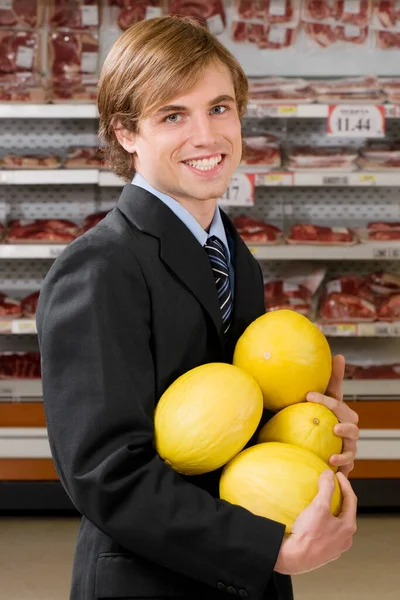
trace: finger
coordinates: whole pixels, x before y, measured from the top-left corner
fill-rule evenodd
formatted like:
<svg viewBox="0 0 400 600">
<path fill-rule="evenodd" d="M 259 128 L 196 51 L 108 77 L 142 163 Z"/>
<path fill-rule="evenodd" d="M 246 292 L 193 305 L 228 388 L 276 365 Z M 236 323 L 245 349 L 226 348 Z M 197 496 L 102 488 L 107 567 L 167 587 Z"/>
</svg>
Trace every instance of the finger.
<svg viewBox="0 0 400 600">
<path fill-rule="evenodd" d="M 354 462 L 347 465 L 340 467 L 339 468 L 337 472 L 341 473 L 347 478 L 348 478 L 350 473 L 354 468 Z"/>
<path fill-rule="evenodd" d="M 340 423 L 334 426 L 334 433 L 338 436 L 343 438 L 347 438 L 355 441 L 359 439 L 360 432 L 358 426 L 353 423 Z"/>
<path fill-rule="evenodd" d="M 309 392 L 306 397 L 307 401 L 318 403 L 323 405 L 330 409 L 335 414 L 339 421 L 352 423 L 357 425 L 359 418 L 357 413 L 353 410 L 345 403 L 338 400 L 332 397 L 328 396 L 315 392 Z"/>
<path fill-rule="evenodd" d="M 336 355 L 332 361 L 332 371 L 331 378 L 326 391 L 325 394 L 334 398 L 339 401 L 343 401 L 343 395 L 342 386 L 344 377 L 345 369 L 345 360 L 344 356 L 340 355 Z"/>
<path fill-rule="evenodd" d="M 354 523 L 355 525 L 357 510 L 357 498 L 348 479 L 339 471 L 336 476 L 339 484 L 342 496 L 342 510 L 339 516 L 339 518 L 343 520 L 348 521 L 349 524 Z"/>
<path fill-rule="evenodd" d="M 327 469 L 320 475 L 318 482 L 318 493 L 314 498 L 311 504 L 320 508 L 330 511 L 331 504 L 335 486 L 333 470 Z"/>
<path fill-rule="evenodd" d="M 352 451 L 347 451 L 340 454 L 336 454 L 332 455 L 329 459 L 329 463 L 335 466 L 340 467 L 354 463 L 355 455 L 356 454 Z"/>
</svg>

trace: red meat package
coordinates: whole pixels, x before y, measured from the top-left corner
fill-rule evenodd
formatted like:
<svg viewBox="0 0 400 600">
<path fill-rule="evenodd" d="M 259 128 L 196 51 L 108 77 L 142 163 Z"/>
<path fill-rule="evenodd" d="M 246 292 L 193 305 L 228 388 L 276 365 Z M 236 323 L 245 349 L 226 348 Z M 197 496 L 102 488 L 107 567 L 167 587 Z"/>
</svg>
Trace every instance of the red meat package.
<svg viewBox="0 0 400 600">
<path fill-rule="evenodd" d="M 400 241 L 400 222 L 373 222 L 368 223 L 367 228 L 361 228 L 357 229 L 357 234 L 361 242 L 369 243 L 372 242 Z"/>
<path fill-rule="evenodd" d="M 41 375 L 41 364 L 39 352 L 32 352 L 10 353 L 6 352 L 0 354 L 0 379 L 40 379 Z"/>
<path fill-rule="evenodd" d="M 304 0 L 303 7 L 302 17 L 304 21 L 312 23 L 335 24 L 346 24 L 360 27 L 364 27 L 369 24 L 371 13 L 372 4 L 371 0 Z"/>
<path fill-rule="evenodd" d="M 23 310 L 20 301 L 0 292 L 0 317 L 5 318 L 3 317 L 14 319 L 20 318 L 23 314 Z"/>
<path fill-rule="evenodd" d="M 241 163 L 247 165 L 257 165 L 264 166 L 268 169 L 275 168 L 279 168 L 281 165 L 281 156 L 278 139 L 272 135 L 263 135 L 265 136 L 249 137 L 244 137 L 244 149 Z"/>
<path fill-rule="evenodd" d="M 352 245 L 356 243 L 354 233 L 349 228 L 343 227 L 331 227 L 312 224 L 293 224 L 287 241 L 291 244 L 339 245 Z"/>
<path fill-rule="evenodd" d="M 345 322 L 374 321 L 377 316 L 375 305 L 369 301 L 356 295 L 351 294 L 339 293 L 334 292 L 324 296 L 320 306 L 320 320 L 324 322 L 332 322 L 336 323 Z"/>
<path fill-rule="evenodd" d="M 355 77 L 335 79 L 319 80 L 314 80 L 310 82 L 310 87 L 317 97 L 320 102 L 337 101 L 347 103 L 367 102 L 371 101 L 373 102 L 382 101 L 385 95 L 382 93 L 381 86 L 376 77 L 368 76 L 364 77 Z"/>
<path fill-rule="evenodd" d="M 64 244 L 72 241 L 80 235 L 80 229 L 78 225 L 71 221 L 63 219 L 40 219 L 32 221 L 14 220 L 9 223 L 6 235 L 6 241 L 12 243 L 53 243 Z"/>
<path fill-rule="evenodd" d="M 44 12 L 44 0 L 2 0 L 0 3 L 0 28 L 29 29 L 39 28 L 42 25 Z"/>
<path fill-rule="evenodd" d="M 84 220 L 83 227 L 82 226 L 83 232 L 85 232 L 92 228 L 96 225 L 107 215 L 109 211 L 101 211 L 87 216 Z"/>
<path fill-rule="evenodd" d="M 281 230 L 273 225 L 266 223 L 259 219 L 249 217 L 242 215 L 234 218 L 233 222 L 239 234 L 246 243 L 257 244 L 276 244 L 282 241 L 282 234 Z"/>
<path fill-rule="evenodd" d="M 396 293 L 381 299 L 378 303 L 378 307 L 377 314 L 379 320 L 384 321 L 400 321 L 400 293 Z"/>
<path fill-rule="evenodd" d="M 210 0 L 206 2 L 202 0 L 167 0 L 167 10 L 168 14 L 173 15 L 184 16 L 194 18 L 209 29 L 214 35 L 218 35 L 224 31 L 226 24 L 226 16 L 223 1 L 221 0 Z"/>
<path fill-rule="evenodd" d="M 370 44 L 369 28 L 350 25 L 333 25 L 313 23 L 304 23 L 304 30 L 307 42 L 307 46 L 311 49 L 332 48 L 343 49 L 366 47 Z"/>
<path fill-rule="evenodd" d="M 322 147 L 324 146 L 293 146 L 288 153 L 288 165 L 289 169 L 297 171 L 302 170 L 313 170 L 320 169 L 334 171 L 351 171 L 357 168 L 358 151 L 353 148 L 330 146 Z"/>
<path fill-rule="evenodd" d="M 393 104 L 400 104 L 400 78 L 380 78 L 379 82 L 383 91 L 386 95 L 389 102 Z"/>
<path fill-rule="evenodd" d="M 39 73 L 41 68 L 40 53 L 40 37 L 38 32 L 30 31 L 5 30 L 0 32 L 0 74 L 31 73 Z"/>
<path fill-rule="evenodd" d="M 94 33 L 88 32 L 71 32 L 55 31 L 48 34 L 48 69 L 53 78 L 59 78 L 75 76 L 82 74 L 94 74 L 97 72 L 99 47 L 98 37 Z"/>
<path fill-rule="evenodd" d="M 234 11 L 234 18 L 239 20 L 265 24 L 266 25 L 278 25 L 290 27 L 294 27 L 298 25 L 300 16 L 300 0 L 235 0 L 233 5 Z"/>
<path fill-rule="evenodd" d="M 365 169 L 391 169 L 400 167 L 400 140 L 395 140 L 390 142 L 381 141 L 377 142 L 376 141 L 368 142 L 360 151 L 360 158 L 358 162 L 361 167 Z"/>
<path fill-rule="evenodd" d="M 369 379 L 373 380 L 380 379 L 396 379 L 400 378 L 400 363 L 395 363 L 393 364 L 386 364 L 354 365 L 346 364 L 347 371 L 346 376 L 347 379 Z"/>
<path fill-rule="evenodd" d="M 36 315 L 37 308 L 40 292 L 38 291 L 29 295 L 22 299 L 21 304 L 24 318 L 34 319 Z"/>
<path fill-rule="evenodd" d="M 379 50 L 393 50 L 398 51 L 400 48 L 400 31 L 393 31 L 375 30 L 375 48 Z"/>
<path fill-rule="evenodd" d="M 4 156 L 0 161 L 0 166 L 5 169 L 54 169 L 60 167 L 61 161 L 59 157 L 54 155 L 41 153 L 43 154 L 27 153 L 22 155 L 11 153 Z"/>
<path fill-rule="evenodd" d="M 0 75 L 0 102 L 27 103 L 44 103 L 46 99 L 46 94 L 44 82 L 42 78 L 39 75 L 27 72 L 22 73 L 16 73 L 5 75 Z"/>
<path fill-rule="evenodd" d="M 273 25 L 267 25 L 256 23 L 251 23 L 243 21 L 233 21 L 231 25 L 231 39 L 236 42 L 249 42 L 257 45 L 258 49 L 275 50 L 281 50 L 290 48 L 296 43 L 298 28 L 290 28 Z"/>
<path fill-rule="evenodd" d="M 366 283 L 371 291 L 377 296 L 386 296 L 394 294 L 400 294 L 400 275 L 391 273 L 383 272 L 376 272 L 368 275 L 366 279 Z"/>
<path fill-rule="evenodd" d="M 399 0 L 375 0 L 373 10 L 373 25 L 375 29 L 394 31 L 400 31 L 400 4 Z"/>
<path fill-rule="evenodd" d="M 47 98 L 54 103 L 95 103 L 97 98 L 97 76 L 89 75 L 71 74 L 73 75 L 65 75 L 56 79 L 51 79 L 48 83 L 46 90 Z"/>
<path fill-rule="evenodd" d="M 99 4 L 98 0 L 49 0 L 48 5 L 48 22 L 50 27 L 55 28 L 65 28 L 74 30 L 89 29 L 96 29 L 99 25 Z"/>
<path fill-rule="evenodd" d="M 108 20 L 112 23 L 117 23 L 120 29 L 125 30 L 135 23 L 148 19 L 162 16 L 164 3 L 163 0 L 109 0 L 110 7 L 119 7 L 115 12 L 113 8 Z"/>
<path fill-rule="evenodd" d="M 269 281 L 264 284 L 264 293 L 266 309 L 268 311 L 283 309 L 290 309 L 309 317 L 313 306 L 313 298 L 317 293 L 326 273 L 326 268 L 322 267 L 315 268 L 307 265 L 296 265 L 285 268 L 280 279 Z"/>
<path fill-rule="evenodd" d="M 103 168 L 103 156 L 101 150 L 96 147 L 86 147 L 82 148 L 70 148 L 62 165 L 67 168 L 76 169 L 85 168 L 83 169 L 92 168 Z"/>
</svg>

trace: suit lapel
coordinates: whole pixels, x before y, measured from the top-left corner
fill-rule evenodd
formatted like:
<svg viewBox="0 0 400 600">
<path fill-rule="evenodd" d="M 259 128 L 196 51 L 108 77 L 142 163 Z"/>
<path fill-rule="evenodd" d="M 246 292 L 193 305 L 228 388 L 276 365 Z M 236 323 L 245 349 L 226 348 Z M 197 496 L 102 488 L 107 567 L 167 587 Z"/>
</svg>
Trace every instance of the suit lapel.
<svg viewBox="0 0 400 600">
<path fill-rule="evenodd" d="M 160 242 L 160 258 L 167 266 L 174 273 L 199 301 L 210 317 L 217 331 L 218 337 L 221 337 L 222 321 L 214 279 L 207 254 L 186 226 L 162 201 L 143 188 L 129 184 L 124 188 L 118 203 L 117 207 L 136 227 L 158 238 Z"/>
</svg>

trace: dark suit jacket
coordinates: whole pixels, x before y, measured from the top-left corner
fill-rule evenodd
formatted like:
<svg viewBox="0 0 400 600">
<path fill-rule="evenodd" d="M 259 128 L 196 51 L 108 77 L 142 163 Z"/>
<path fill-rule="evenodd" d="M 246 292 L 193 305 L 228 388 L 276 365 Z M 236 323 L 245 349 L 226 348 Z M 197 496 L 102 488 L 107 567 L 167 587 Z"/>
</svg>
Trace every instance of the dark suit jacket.
<svg viewBox="0 0 400 600">
<path fill-rule="evenodd" d="M 230 337 L 225 344 L 221 334 L 221 316 L 212 272 L 206 252 L 178 217 L 156 197 L 140 188 L 127 184 L 115 209 L 98 225 L 69 246 L 51 268 L 42 287 L 37 318 L 42 364 L 44 400 L 50 444 L 59 477 L 69 496 L 83 516 L 75 554 L 71 594 L 72 600 L 166 598 L 221 600 L 227 594 L 250 599 L 291 599 L 290 579 L 273 572 L 285 527 L 218 499 L 219 471 L 202 476 L 185 477 L 176 473 L 159 458 L 153 445 L 153 412 L 158 399 L 178 375 L 207 362 L 231 362 L 235 342 L 249 324 L 264 312 L 261 270 L 225 214 L 223 222 L 235 248 L 235 303 Z"/>
</svg>

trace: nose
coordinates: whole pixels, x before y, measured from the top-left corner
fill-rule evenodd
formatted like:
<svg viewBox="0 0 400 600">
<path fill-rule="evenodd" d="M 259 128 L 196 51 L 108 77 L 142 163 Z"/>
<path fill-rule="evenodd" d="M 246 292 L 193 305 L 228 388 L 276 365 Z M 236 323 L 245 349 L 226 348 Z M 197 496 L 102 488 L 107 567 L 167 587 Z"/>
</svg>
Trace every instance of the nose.
<svg viewBox="0 0 400 600">
<path fill-rule="evenodd" d="M 215 144 L 216 138 L 217 137 L 215 129 L 215 125 L 210 115 L 204 114 L 197 114 L 191 119 L 190 140 L 193 146 L 198 147 L 209 147 Z"/>
</svg>

